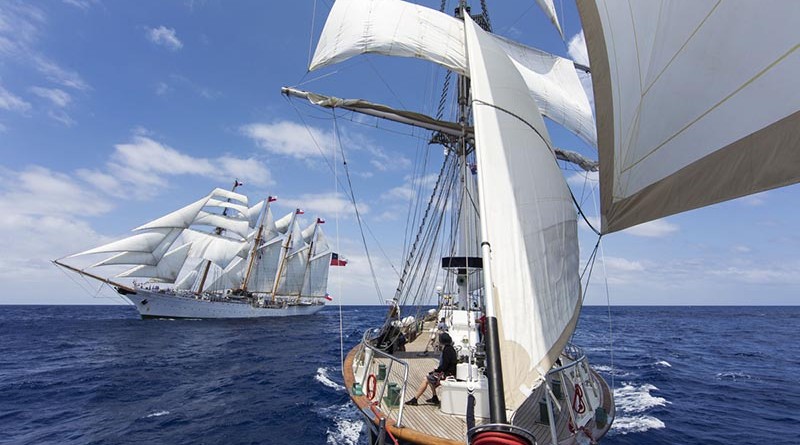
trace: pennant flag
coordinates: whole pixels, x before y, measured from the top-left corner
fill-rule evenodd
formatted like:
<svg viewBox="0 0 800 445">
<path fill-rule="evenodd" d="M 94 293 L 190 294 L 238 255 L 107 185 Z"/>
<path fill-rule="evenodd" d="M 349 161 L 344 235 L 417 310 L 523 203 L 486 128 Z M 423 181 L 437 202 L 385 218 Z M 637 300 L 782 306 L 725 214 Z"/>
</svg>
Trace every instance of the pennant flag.
<svg viewBox="0 0 800 445">
<path fill-rule="evenodd" d="M 326 293 L 324 298 L 329 301 L 331 301 L 334 299 L 327 293 Z"/>
<path fill-rule="evenodd" d="M 317 218 L 317 224 L 324 224 L 325 222 L 325 220 L 321 218 Z"/>
<path fill-rule="evenodd" d="M 338 254 L 336 253 L 332 253 L 332 255 L 330 265 L 333 266 L 346 266 L 348 261 L 344 258 L 340 258 Z"/>
<path fill-rule="evenodd" d="M 273 202 L 277 201 L 277 196 L 269 196 L 268 198 L 268 202 Z"/>
<path fill-rule="evenodd" d="M 234 187 L 237 187 L 245 185 L 237 179 L 236 178 Z"/>
<path fill-rule="evenodd" d="M 301 215 L 305 213 L 304 210 L 298 208 L 297 210 L 296 208 L 296 214 Z"/>
</svg>

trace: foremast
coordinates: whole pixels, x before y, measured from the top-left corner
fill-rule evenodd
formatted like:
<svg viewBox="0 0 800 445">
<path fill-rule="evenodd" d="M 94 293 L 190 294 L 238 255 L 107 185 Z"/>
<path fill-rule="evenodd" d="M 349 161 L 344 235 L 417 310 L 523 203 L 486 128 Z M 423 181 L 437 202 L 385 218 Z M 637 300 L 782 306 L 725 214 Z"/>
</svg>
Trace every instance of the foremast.
<svg viewBox="0 0 800 445">
<path fill-rule="evenodd" d="M 210 260 L 206 260 L 203 273 L 197 290 L 195 295 L 201 295 L 204 289 L 205 282 L 207 278 L 212 263 Z M 235 192 L 236 188 L 244 184 L 240 182 L 239 183 L 238 178 L 234 180 L 234 184 L 231 189 L 231 192 Z M 214 232 L 218 236 L 222 234 L 225 230 L 224 228 L 217 226 L 219 227 L 215 227 Z M 222 212 L 223 217 L 227 215 L 228 208 L 224 208 Z M 229 197 L 227 200 L 229 203 L 231 200 Z"/>
</svg>

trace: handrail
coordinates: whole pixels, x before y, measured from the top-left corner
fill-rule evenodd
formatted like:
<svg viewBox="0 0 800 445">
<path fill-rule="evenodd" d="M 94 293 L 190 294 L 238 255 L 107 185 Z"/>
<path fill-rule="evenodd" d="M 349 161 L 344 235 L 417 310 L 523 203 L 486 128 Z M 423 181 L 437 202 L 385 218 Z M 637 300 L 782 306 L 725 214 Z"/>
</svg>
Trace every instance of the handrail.
<svg viewBox="0 0 800 445">
<path fill-rule="evenodd" d="M 389 360 L 389 365 L 387 369 L 387 378 L 383 380 L 377 400 L 380 403 L 386 390 L 387 384 L 394 364 L 396 363 L 403 367 L 403 376 L 398 415 L 395 424 L 398 427 L 402 427 L 402 421 L 404 409 L 406 391 L 408 382 L 409 370 L 409 366 L 407 362 L 397 358 L 377 348 L 369 343 L 368 336 L 372 329 L 365 332 L 361 343 L 362 349 L 360 353 L 362 357 L 367 355 L 366 350 L 372 351 L 368 359 L 363 365 L 365 370 L 370 368 L 375 357 L 381 357 Z M 362 388 L 367 377 L 368 373 L 364 371 L 361 381 Z"/>
</svg>

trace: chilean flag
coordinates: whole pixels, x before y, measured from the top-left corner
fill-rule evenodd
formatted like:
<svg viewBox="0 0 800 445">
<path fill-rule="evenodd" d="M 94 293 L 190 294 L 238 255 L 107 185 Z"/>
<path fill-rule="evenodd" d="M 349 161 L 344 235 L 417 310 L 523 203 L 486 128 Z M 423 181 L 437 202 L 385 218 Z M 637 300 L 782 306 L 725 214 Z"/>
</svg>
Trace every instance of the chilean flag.
<svg viewBox="0 0 800 445">
<path fill-rule="evenodd" d="M 325 222 L 325 220 L 321 218 L 317 218 L 317 224 L 324 224 Z"/>
<path fill-rule="evenodd" d="M 296 208 L 296 214 L 301 215 L 305 213 L 304 210 L 298 208 L 297 210 Z"/>
<path fill-rule="evenodd" d="M 277 201 L 277 196 L 269 196 L 268 198 L 268 202 L 273 202 Z"/>
<path fill-rule="evenodd" d="M 327 293 L 326 293 L 324 298 L 329 301 L 331 301 L 334 299 Z"/>
<path fill-rule="evenodd" d="M 346 266 L 348 261 L 344 258 L 340 258 L 338 254 L 336 253 L 332 253 L 332 255 L 330 265 L 333 266 Z"/>
</svg>

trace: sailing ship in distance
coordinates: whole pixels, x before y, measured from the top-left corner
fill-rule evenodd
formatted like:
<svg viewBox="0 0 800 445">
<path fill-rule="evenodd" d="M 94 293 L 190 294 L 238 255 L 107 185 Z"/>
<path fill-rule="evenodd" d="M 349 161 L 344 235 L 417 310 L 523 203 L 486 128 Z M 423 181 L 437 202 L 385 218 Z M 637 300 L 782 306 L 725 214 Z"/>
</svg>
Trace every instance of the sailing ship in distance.
<svg viewBox="0 0 800 445">
<path fill-rule="evenodd" d="M 325 221 L 319 217 L 305 227 L 301 226 L 301 217 L 305 212 L 298 208 L 278 219 L 274 219 L 271 207 L 278 197 L 270 196 L 251 205 L 248 197 L 235 191 L 244 184 L 236 180 L 230 190 L 217 188 L 201 198 L 177 210 L 135 228 L 131 236 L 55 260 L 54 264 L 87 278 L 100 281 L 110 286 L 137 309 L 142 318 L 244 318 L 309 315 L 319 312 L 331 298 L 326 290 L 330 265 L 345 265 L 331 249 L 322 227 Z"/>
</svg>

